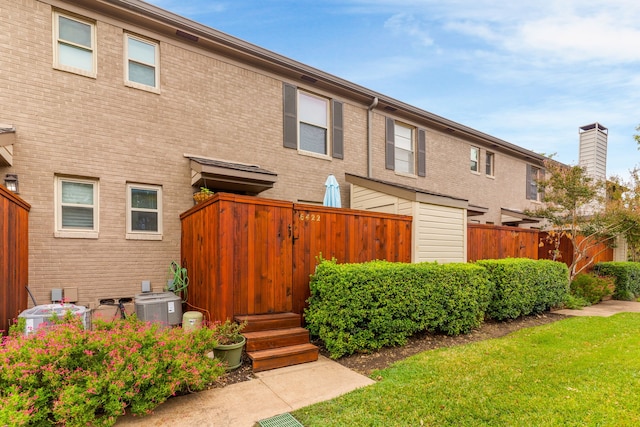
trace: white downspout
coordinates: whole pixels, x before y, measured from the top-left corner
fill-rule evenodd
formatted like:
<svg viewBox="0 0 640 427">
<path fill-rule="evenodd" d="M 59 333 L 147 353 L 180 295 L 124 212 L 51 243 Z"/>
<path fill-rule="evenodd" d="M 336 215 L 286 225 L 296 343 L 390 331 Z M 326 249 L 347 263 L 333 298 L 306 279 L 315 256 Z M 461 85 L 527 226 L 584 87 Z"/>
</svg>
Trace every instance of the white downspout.
<svg viewBox="0 0 640 427">
<path fill-rule="evenodd" d="M 374 97 L 372 104 L 368 107 L 367 126 L 367 177 L 372 179 L 373 173 L 373 159 L 372 161 L 373 153 L 373 142 L 372 144 L 373 136 L 373 109 L 377 106 L 379 101 L 378 97 Z"/>
</svg>

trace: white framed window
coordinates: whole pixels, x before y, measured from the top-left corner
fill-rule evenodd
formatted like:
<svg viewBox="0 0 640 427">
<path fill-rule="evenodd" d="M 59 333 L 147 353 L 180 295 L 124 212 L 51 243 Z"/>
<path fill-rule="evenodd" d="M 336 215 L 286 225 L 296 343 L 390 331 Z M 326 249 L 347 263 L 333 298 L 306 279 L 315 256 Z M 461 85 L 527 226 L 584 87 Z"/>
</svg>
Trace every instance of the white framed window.
<svg viewBox="0 0 640 427">
<path fill-rule="evenodd" d="M 488 177 L 489 176 L 493 177 L 495 173 L 495 154 L 487 151 L 486 153 L 485 166 L 485 173 Z"/>
<path fill-rule="evenodd" d="M 542 196 L 538 190 L 538 182 L 543 176 L 542 169 L 532 165 L 528 164 L 526 174 L 526 199 L 534 201 L 541 201 Z"/>
<path fill-rule="evenodd" d="M 127 239 L 148 240 L 162 240 L 162 186 L 128 183 L 126 187 L 127 189 L 127 228 L 126 235 Z"/>
<path fill-rule="evenodd" d="M 471 147 L 470 152 L 470 170 L 473 172 L 479 172 L 479 159 L 480 149 L 476 147 Z"/>
<path fill-rule="evenodd" d="M 330 104 L 329 100 L 303 91 L 298 91 L 298 139 L 299 143 L 298 148 L 303 151 L 328 156 L 329 152 L 328 142 L 329 140 Z"/>
<path fill-rule="evenodd" d="M 159 87 L 159 47 L 158 43 L 130 34 L 125 34 L 125 84 L 135 88 L 157 90 Z"/>
<path fill-rule="evenodd" d="M 71 178 L 56 176 L 55 181 L 55 237 L 78 238 L 98 238 L 99 228 L 99 183 L 97 179 Z"/>
<path fill-rule="evenodd" d="M 58 12 L 53 13 L 54 65 L 55 68 L 91 77 L 95 77 L 97 73 L 96 46 L 96 26 L 94 22 Z"/>
<path fill-rule="evenodd" d="M 415 163 L 414 156 L 415 151 L 414 148 L 414 127 L 399 122 L 395 122 L 394 131 L 394 155 L 395 163 L 394 170 L 401 173 L 414 174 L 414 167 Z"/>
</svg>

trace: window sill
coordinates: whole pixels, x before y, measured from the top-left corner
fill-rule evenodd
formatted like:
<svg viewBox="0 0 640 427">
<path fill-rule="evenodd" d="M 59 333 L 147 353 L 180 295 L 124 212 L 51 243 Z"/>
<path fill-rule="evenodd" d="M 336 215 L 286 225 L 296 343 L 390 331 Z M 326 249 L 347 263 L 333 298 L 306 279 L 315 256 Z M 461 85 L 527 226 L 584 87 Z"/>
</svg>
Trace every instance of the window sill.
<svg viewBox="0 0 640 427">
<path fill-rule="evenodd" d="M 54 64 L 53 68 L 57 70 L 70 73 L 79 75 L 85 77 L 96 79 L 97 77 L 97 73 L 84 70 L 77 68 Z"/>
<path fill-rule="evenodd" d="M 157 241 L 161 241 L 163 237 L 162 234 L 154 234 L 132 233 L 126 233 L 126 239 L 129 240 L 136 240 Z"/>
<path fill-rule="evenodd" d="M 410 173 L 404 172 L 400 172 L 394 171 L 397 176 L 399 176 L 416 179 L 418 178 L 417 175 Z"/>
<path fill-rule="evenodd" d="M 490 179 L 495 180 L 495 175 L 485 175 L 486 178 Z"/>
<path fill-rule="evenodd" d="M 323 154 L 316 153 L 299 149 L 298 150 L 298 154 L 311 157 L 318 158 L 318 159 L 331 161 L 331 156 Z"/>
<path fill-rule="evenodd" d="M 54 237 L 59 238 L 66 238 L 87 239 L 98 239 L 99 235 L 99 231 L 76 231 L 61 230 L 54 232 Z"/>
<path fill-rule="evenodd" d="M 124 85 L 127 87 L 157 94 L 161 94 L 161 91 L 159 87 L 153 87 L 138 83 L 125 80 Z"/>
<path fill-rule="evenodd" d="M 481 174 L 480 172 L 476 171 L 470 170 L 470 172 L 473 176 L 474 175 L 480 176 Z"/>
</svg>

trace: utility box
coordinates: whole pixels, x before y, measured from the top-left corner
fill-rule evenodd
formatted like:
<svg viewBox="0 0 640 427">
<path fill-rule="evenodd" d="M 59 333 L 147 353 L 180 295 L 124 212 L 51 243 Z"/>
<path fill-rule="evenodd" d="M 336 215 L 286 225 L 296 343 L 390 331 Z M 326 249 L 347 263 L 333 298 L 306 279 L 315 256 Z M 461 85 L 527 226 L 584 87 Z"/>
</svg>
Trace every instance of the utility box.
<svg viewBox="0 0 640 427">
<path fill-rule="evenodd" d="M 25 331 L 25 335 L 32 333 L 42 327 L 52 324 L 51 320 L 54 315 L 60 318 L 64 317 L 65 313 L 70 311 L 75 315 L 82 317 L 83 326 L 85 330 L 91 329 L 91 322 L 90 309 L 83 306 L 79 306 L 72 304 L 47 304 L 43 305 L 39 305 L 21 312 L 18 317 L 26 319 Z"/>
<path fill-rule="evenodd" d="M 180 297 L 171 292 L 150 292 L 136 295 L 134 299 L 136 315 L 140 320 L 152 322 L 156 323 L 160 323 L 164 326 L 172 326 L 179 325 L 182 320 L 182 301 Z"/>
</svg>

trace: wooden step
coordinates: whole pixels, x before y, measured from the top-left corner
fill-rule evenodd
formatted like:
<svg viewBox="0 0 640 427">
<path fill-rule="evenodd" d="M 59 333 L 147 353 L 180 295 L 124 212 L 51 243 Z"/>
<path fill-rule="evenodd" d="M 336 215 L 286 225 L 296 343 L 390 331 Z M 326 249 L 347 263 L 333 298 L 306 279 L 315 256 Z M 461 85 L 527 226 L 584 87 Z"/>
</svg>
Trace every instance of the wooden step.
<svg viewBox="0 0 640 427">
<path fill-rule="evenodd" d="M 309 331 L 300 327 L 295 328 L 281 329 L 276 329 L 264 331 L 248 332 L 242 332 L 246 339 L 246 352 L 264 350 L 273 348 L 290 346 L 309 343 Z"/>
<path fill-rule="evenodd" d="M 235 321 L 240 322 L 247 321 L 247 325 L 242 332 L 252 332 L 269 330 L 274 329 L 285 329 L 299 327 L 301 326 L 301 314 L 290 313 L 256 314 L 258 315 L 239 315 L 235 316 Z"/>
<path fill-rule="evenodd" d="M 316 361 L 318 358 L 319 348 L 312 344 L 308 343 L 297 345 L 277 348 L 252 352 L 247 352 L 247 354 L 252 361 L 254 372 L 263 371 L 292 365 Z"/>
</svg>

